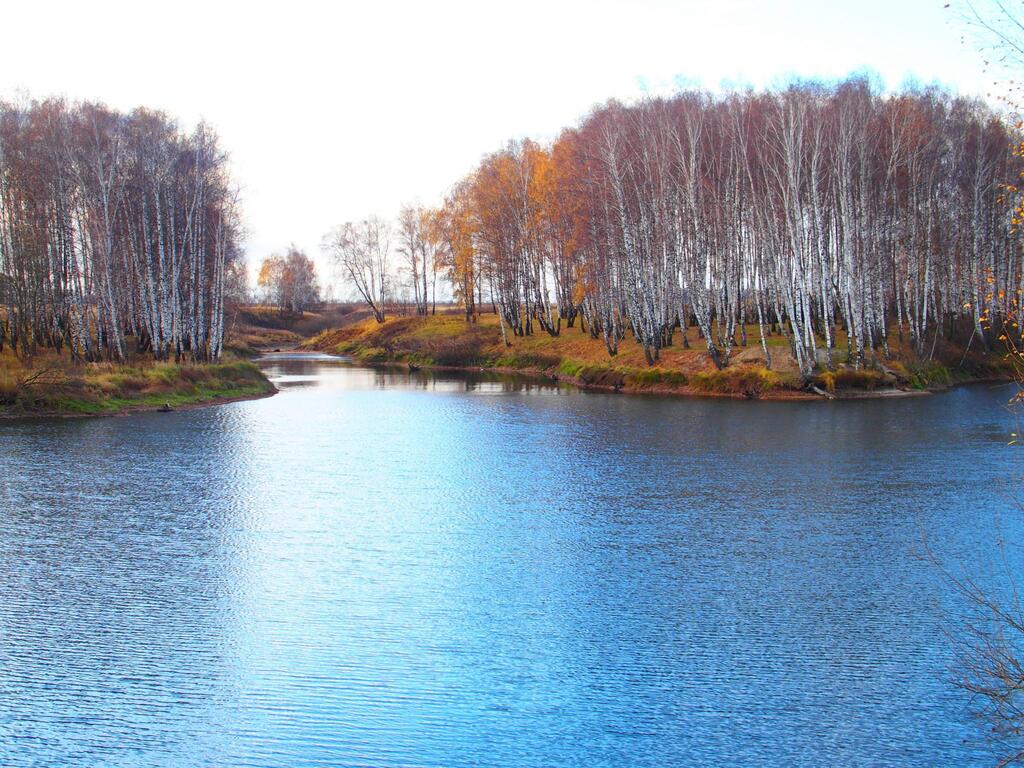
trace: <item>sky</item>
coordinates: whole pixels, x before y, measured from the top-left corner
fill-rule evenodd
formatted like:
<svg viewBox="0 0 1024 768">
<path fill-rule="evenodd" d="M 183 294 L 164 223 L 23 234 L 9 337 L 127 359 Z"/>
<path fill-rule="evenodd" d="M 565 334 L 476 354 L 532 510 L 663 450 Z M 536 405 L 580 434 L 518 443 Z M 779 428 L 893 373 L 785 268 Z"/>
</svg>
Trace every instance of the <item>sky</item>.
<svg viewBox="0 0 1024 768">
<path fill-rule="evenodd" d="M 0 98 L 54 96 L 98 100 L 125 111 L 139 105 L 166 110 L 188 128 L 201 118 L 214 126 L 231 158 L 232 175 L 241 189 L 250 264 L 293 243 L 318 258 L 322 236 L 337 224 L 374 214 L 393 218 L 403 202 L 434 204 L 486 154 L 513 138 L 551 139 L 608 98 L 628 100 L 696 85 L 715 90 L 744 85 L 771 87 L 792 78 L 838 78 L 869 69 L 891 90 L 909 81 L 942 84 L 961 94 L 986 96 L 992 80 L 944 0 L 784 0 L 777 2 L 742 0 L 561 0 L 373 2 L 150 2 L 0 0 L 0 15 L 7 33 L 0 49 Z M 325 264 L 320 261 L 325 284 L 332 281 Z"/>
</svg>

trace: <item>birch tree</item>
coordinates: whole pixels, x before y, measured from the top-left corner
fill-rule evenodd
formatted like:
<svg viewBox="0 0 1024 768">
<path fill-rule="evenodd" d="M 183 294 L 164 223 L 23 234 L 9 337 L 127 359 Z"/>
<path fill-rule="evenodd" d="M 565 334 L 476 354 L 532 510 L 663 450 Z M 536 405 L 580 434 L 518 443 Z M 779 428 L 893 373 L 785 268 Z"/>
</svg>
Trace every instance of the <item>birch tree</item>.
<svg viewBox="0 0 1024 768">
<path fill-rule="evenodd" d="M 325 251 L 369 308 L 378 323 L 383 323 L 385 319 L 385 307 L 389 296 L 391 276 L 390 253 L 391 227 L 388 222 L 375 216 L 371 216 L 358 222 L 347 222 L 325 237 L 323 246 Z"/>
</svg>

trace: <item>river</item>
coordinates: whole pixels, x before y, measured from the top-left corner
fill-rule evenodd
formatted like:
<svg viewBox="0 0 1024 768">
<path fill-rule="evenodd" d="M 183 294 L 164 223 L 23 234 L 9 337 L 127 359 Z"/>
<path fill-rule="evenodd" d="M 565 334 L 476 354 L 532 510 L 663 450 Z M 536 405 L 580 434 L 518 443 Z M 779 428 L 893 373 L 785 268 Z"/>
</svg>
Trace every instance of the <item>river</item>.
<svg viewBox="0 0 1024 768">
<path fill-rule="evenodd" d="M 0 763 L 5 766 L 341 766 L 990 765 L 966 696 L 951 684 L 952 653 L 946 636 L 959 602 L 923 549 L 981 579 L 997 578 L 996 517 L 1012 541 L 1022 530 L 1013 501 L 1019 467 L 1005 387 L 971 386 L 930 397 L 844 402 L 752 402 L 615 395 L 459 374 L 387 373 L 328 361 L 277 357 L 263 363 L 282 391 L 272 398 L 179 412 L 107 418 L 0 422 Z"/>
</svg>

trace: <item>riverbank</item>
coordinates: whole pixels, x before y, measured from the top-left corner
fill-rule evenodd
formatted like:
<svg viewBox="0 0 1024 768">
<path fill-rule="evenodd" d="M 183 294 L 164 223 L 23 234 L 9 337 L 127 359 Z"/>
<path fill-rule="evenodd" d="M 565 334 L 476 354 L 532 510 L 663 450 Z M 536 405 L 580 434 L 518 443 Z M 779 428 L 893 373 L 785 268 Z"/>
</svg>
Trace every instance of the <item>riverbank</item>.
<svg viewBox="0 0 1024 768">
<path fill-rule="evenodd" d="M 65 356 L 52 352 L 37 355 L 30 368 L 6 350 L 0 357 L 0 417 L 114 415 L 137 411 L 176 410 L 270 396 L 277 390 L 254 363 L 237 359 L 227 359 L 217 363 L 195 365 L 191 364 L 156 363 L 141 356 L 124 364 L 104 363 L 73 363 Z"/>
<path fill-rule="evenodd" d="M 802 377 L 782 334 L 767 338 L 772 367 L 768 368 L 756 327 L 747 329 L 748 345 L 735 347 L 728 367 L 717 371 L 692 328 L 687 349 L 677 332 L 674 345 L 663 349 L 657 366 L 647 366 L 640 346 L 628 336 L 620 343 L 618 355 L 610 357 L 602 339 L 593 339 L 578 328 L 564 328 L 556 338 L 541 331 L 525 337 L 510 337 L 511 346 L 505 346 L 495 316 L 483 315 L 474 325 L 450 314 L 424 317 L 397 317 L 380 324 L 370 319 L 320 333 L 299 346 L 303 349 L 346 355 L 366 364 L 395 364 L 442 369 L 465 369 L 527 374 L 584 388 L 623 392 L 781 400 L 833 398 L 837 399 L 920 394 L 967 382 L 1011 378 L 1012 371 L 1003 357 L 966 348 L 946 339 L 936 340 L 936 358 L 921 361 L 907 346 L 890 341 L 890 357 L 877 360 L 874 367 L 857 370 L 842 364 L 845 353 L 840 342 L 834 353 L 837 369 L 823 371 L 808 380 Z"/>
</svg>

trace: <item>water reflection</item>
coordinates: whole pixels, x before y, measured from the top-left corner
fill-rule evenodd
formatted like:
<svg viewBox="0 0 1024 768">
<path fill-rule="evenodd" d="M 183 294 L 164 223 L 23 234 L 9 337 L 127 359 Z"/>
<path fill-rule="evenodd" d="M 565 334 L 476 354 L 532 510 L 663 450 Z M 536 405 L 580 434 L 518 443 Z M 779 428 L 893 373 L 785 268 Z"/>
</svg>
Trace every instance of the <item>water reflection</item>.
<svg viewBox="0 0 1024 768">
<path fill-rule="evenodd" d="M 503 374 L 483 369 L 476 371 L 439 371 L 431 369 L 412 369 L 403 365 L 374 368 L 355 367 L 351 359 L 340 356 L 292 354 L 272 354 L 260 359 L 263 369 L 279 389 L 306 386 L 337 390 L 390 389 L 487 394 L 527 393 L 561 391 L 571 393 L 577 390 L 539 377 Z"/>
<path fill-rule="evenodd" d="M 962 699 L 946 682 L 949 659 L 939 610 L 951 597 L 933 568 L 914 556 L 924 529 L 941 556 L 976 565 L 980 579 L 991 569 L 992 513 L 1012 508 L 999 483 L 1015 470 L 1000 389 L 976 387 L 916 400 L 807 404 L 685 400 L 585 393 L 501 377 L 364 369 L 328 360 L 276 359 L 264 363 L 283 393 L 273 398 L 203 410 L 105 419 L 0 424 L 0 765 L 664 765 L 668 764 L 879 765 L 988 764 Z"/>
</svg>

